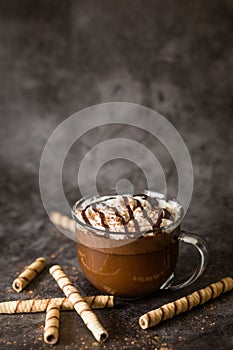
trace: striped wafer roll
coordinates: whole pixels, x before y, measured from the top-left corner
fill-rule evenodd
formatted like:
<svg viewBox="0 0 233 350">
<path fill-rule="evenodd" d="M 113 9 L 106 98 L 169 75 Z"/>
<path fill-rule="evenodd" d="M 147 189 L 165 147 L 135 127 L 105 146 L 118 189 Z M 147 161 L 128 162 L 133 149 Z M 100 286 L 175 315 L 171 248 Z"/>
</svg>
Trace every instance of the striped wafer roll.
<svg viewBox="0 0 233 350">
<path fill-rule="evenodd" d="M 91 308 L 93 309 L 110 308 L 114 307 L 114 296 L 106 295 L 96 295 L 98 296 L 93 296 L 83 297 L 84 301 L 86 301 Z"/>
<path fill-rule="evenodd" d="M 5 314 L 24 313 L 43 312 L 47 309 L 48 305 L 52 302 L 56 302 L 59 306 L 61 310 L 74 310 L 73 304 L 69 300 L 68 298 L 53 298 L 49 299 L 34 299 L 24 300 L 12 301 L 4 302 L 0 303 L 0 313 Z M 109 308 L 114 306 L 114 296 L 96 295 L 98 296 L 93 296 L 83 297 L 84 301 L 93 309 L 104 308 Z"/>
<path fill-rule="evenodd" d="M 60 316 L 59 305 L 55 302 L 54 301 L 50 303 L 49 304 L 46 310 L 46 315 L 44 333 L 44 341 L 49 344 L 56 344 L 58 340 L 59 336 L 59 324 Z"/>
<path fill-rule="evenodd" d="M 74 220 L 69 217 L 62 214 L 58 212 L 51 212 L 50 217 L 51 222 L 63 228 L 72 232 L 75 232 L 75 225 Z"/>
<path fill-rule="evenodd" d="M 20 292 L 40 273 L 44 268 L 46 264 L 46 259 L 42 257 L 39 257 L 30 265 L 13 281 L 12 286 L 15 291 Z"/>
<path fill-rule="evenodd" d="M 171 318 L 179 314 L 187 311 L 198 305 L 202 305 L 208 301 L 217 297 L 221 294 L 225 292 L 229 291 L 233 289 L 233 280 L 231 277 L 227 277 L 216 283 L 211 284 L 205 288 L 197 291 L 187 296 L 181 298 L 173 302 L 164 305 L 159 308 L 146 313 L 139 318 L 139 323 L 142 329 L 146 329 L 156 325 L 160 322 L 169 318 Z"/>
<path fill-rule="evenodd" d="M 65 273 L 59 265 L 54 265 L 49 270 L 51 274 L 57 282 L 59 286 L 70 301 L 73 305 L 74 308 L 80 316 L 88 329 L 90 330 L 97 341 L 102 342 L 108 338 L 108 334 L 106 330 L 102 325 L 87 303 Z"/>
</svg>

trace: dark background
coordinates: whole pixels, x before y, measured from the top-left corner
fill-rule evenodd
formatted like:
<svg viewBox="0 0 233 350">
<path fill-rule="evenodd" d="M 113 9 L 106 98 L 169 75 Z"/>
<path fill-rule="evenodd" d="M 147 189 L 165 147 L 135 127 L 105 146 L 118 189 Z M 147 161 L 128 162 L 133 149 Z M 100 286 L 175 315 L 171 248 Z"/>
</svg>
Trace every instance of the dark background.
<svg viewBox="0 0 233 350">
<path fill-rule="evenodd" d="M 56 348 L 79 349 L 83 348 L 136 349 L 164 348 L 171 349 L 231 349 L 233 345 L 233 332 L 231 296 L 226 294 L 217 300 L 147 331 L 141 330 L 138 325 L 138 317 L 147 310 L 184 295 L 228 275 L 232 275 L 232 212 L 233 208 L 232 161 L 232 93 L 233 89 L 232 70 L 233 61 L 232 38 L 233 5 L 231 1 L 82 1 L 67 0 L 7 1 L 0 0 L 0 165 L 1 169 L 0 222 L 0 266 L 1 276 L 0 281 L 1 301 L 24 298 L 56 296 L 63 296 L 46 269 L 20 296 L 11 290 L 11 284 L 17 273 L 38 256 L 45 255 L 50 264 L 58 261 L 77 282 L 77 264 L 74 243 L 63 236 L 51 225 L 41 202 L 38 181 L 39 162 L 44 147 L 49 136 L 60 122 L 80 109 L 103 102 L 122 101 L 138 103 L 152 108 L 165 115 L 181 134 L 189 150 L 194 167 L 195 183 L 192 201 L 184 222 L 184 228 L 202 235 L 209 243 L 211 255 L 209 266 L 204 274 L 194 285 L 176 293 L 163 292 L 148 299 L 132 303 L 126 302 L 112 310 L 97 311 L 109 331 L 111 338 L 103 345 L 98 345 L 74 313 L 62 313 L 60 339 Z M 42 342 L 44 314 L 30 315 L 1 315 L 0 344 L 1 349 L 32 349 L 49 348 Z M 95 144 L 95 137 L 90 135 L 81 142 L 80 157 Z M 79 284 L 86 294 L 97 293 L 80 274 Z M 106 182 L 115 172 L 114 164 L 108 164 L 101 174 Z M 73 200 L 79 195 L 66 178 L 64 185 Z M 153 139 L 143 134 L 140 142 L 153 147 Z M 128 177 L 137 172 L 126 165 Z M 97 138 L 102 134 L 108 139 L 108 134 L 100 130 Z M 169 175 L 170 165 L 164 160 Z M 121 135 L 128 134 L 121 128 Z"/>
</svg>

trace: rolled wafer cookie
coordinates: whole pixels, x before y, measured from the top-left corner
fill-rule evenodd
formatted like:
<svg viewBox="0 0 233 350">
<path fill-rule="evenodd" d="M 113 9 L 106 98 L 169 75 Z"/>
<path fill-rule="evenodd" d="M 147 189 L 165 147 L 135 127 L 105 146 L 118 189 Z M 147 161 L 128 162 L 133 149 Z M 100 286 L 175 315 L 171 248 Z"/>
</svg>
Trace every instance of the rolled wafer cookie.
<svg viewBox="0 0 233 350">
<path fill-rule="evenodd" d="M 51 212 L 50 217 L 51 222 L 63 228 L 72 232 L 75 232 L 75 225 L 74 220 L 69 217 L 62 214 L 58 212 Z"/>
<path fill-rule="evenodd" d="M 59 325 L 60 315 L 59 306 L 56 302 L 52 301 L 48 306 L 46 310 L 46 315 L 44 331 L 44 341 L 49 344 L 56 344 L 58 340 L 59 336 Z"/>
<path fill-rule="evenodd" d="M 46 265 L 46 259 L 42 257 L 39 257 L 30 265 L 13 281 L 12 286 L 15 291 L 20 292 L 40 273 L 44 268 Z"/>
<path fill-rule="evenodd" d="M 88 329 L 90 330 L 97 341 L 101 342 L 105 341 L 108 337 L 108 333 L 102 325 L 95 314 L 93 312 L 90 307 L 81 295 L 77 289 L 72 283 L 68 276 L 65 273 L 62 268 L 58 265 L 54 265 L 49 270 L 51 274 L 72 304 L 74 308 L 80 316 Z"/>
<path fill-rule="evenodd" d="M 52 302 L 56 302 L 59 306 L 61 310 L 74 310 L 73 304 L 69 300 L 68 298 L 52 298 L 48 299 L 37 299 L 21 300 L 4 302 L 0 303 L 0 313 L 5 314 L 23 313 L 44 312 L 47 308 Z M 94 309 L 103 308 L 109 308 L 114 306 L 114 296 L 96 295 L 98 296 L 93 296 L 83 297 L 84 301 L 87 302 L 90 307 Z"/>
<path fill-rule="evenodd" d="M 233 289 L 233 279 L 230 277 L 226 277 L 218 282 L 211 284 L 204 289 L 198 290 L 191 294 L 187 296 L 181 298 L 173 302 L 164 305 L 143 315 L 139 319 L 139 324 L 143 330 L 156 325 L 160 322 L 169 318 L 171 318 L 179 314 L 187 311 L 198 305 L 202 305 L 208 301 L 217 297 L 221 294 L 225 292 L 229 291 Z"/>
</svg>

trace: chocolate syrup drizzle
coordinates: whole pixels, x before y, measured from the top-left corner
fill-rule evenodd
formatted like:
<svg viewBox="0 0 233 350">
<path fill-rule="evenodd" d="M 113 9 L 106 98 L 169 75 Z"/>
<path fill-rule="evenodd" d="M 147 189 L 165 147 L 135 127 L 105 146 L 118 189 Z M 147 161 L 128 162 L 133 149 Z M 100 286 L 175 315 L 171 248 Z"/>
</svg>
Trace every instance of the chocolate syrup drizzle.
<svg viewBox="0 0 233 350">
<path fill-rule="evenodd" d="M 134 209 L 139 207 L 141 210 L 145 219 L 147 219 L 152 228 L 152 229 L 147 231 L 148 233 L 157 231 L 160 227 L 163 218 L 173 220 L 172 216 L 169 211 L 165 208 L 159 210 L 157 221 L 154 223 L 141 203 L 136 197 L 140 197 L 146 200 L 155 208 L 158 206 L 158 201 L 154 198 L 149 197 L 145 194 L 137 194 L 133 196 L 135 201 L 136 205 L 132 210 L 128 202 L 128 198 L 124 196 L 123 197 L 127 211 L 128 211 L 129 219 L 133 221 L 136 232 L 140 232 L 140 227 L 137 221 L 134 216 Z M 86 214 L 86 211 L 88 207 L 92 206 L 94 212 L 98 213 L 101 221 L 101 223 L 105 230 L 109 230 L 109 226 L 106 222 L 106 218 L 104 213 L 96 208 L 96 204 L 104 202 L 111 199 L 115 199 L 116 196 L 112 197 L 109 197 L 106 199 L 87 205 L 81 212 L 82 217 L 86 224 L 92 226 Z M 112 207 L 106 206 L 114 210 L 115 215 L 119 218 L 121 222 L 124 227 L 126 233 L 129 232 L 126 221 L 122 215 L 118 211 L 116 207 Z"/>
<path fill-rule="evenodd" d="M 152 229 L 152 230 L 156 230 L 161 225 L 163 216 L 163 210 L 160 210 L 158 214 L 158 218 L 156 222 L 153 224 Z"/>
<path fill-rule="evenodd" d="M 146 219 L 147 219 L 150 225 L 153 226 L 153 222 L 152 220 L 148 215 L 145 209 L 141 204 L 141 203 L 138 199 L 134 198 L 137 204 L 137 207 L 136 205 L 135 210 L 138 206 L 142 211 L 143 215 L 145 218 Z M 139 194 L 138 196 L 140 196 Z"/>
<path fill-rule="evenodd" d="M 132 220 L 134 224 L 135 230 L 136 232 L 140 231 L 140 229 L 139 225 L 137 221 L 134 217 L 134 214 L 128 202 L 128 201 L 127 197 L 125 197 L 123 196 L 124 201 L 126 206 L 126 208 L 128 212 L 130 220 Z"/>
<path fill-rule="evenodd" d="M 89 220 L 86 215 L 86 209 L 88 208 L 86 208 L 82 210 L 81 213 L 82 217 L 86 224 L 90 225 L 91 227 L 91 224 Z"/>
<path fill-rule="evenodd" d="M 119 218 L 120 218 L 121 221 L 124 227 L 126 233 L 128 233 L 128 230 L 127 223 L 122 215 L 118 212 L 116 207 L 112 207 L 112 208 L 114 211 L 115 215 Z"/>
<path fill-rule="evenodd" d="M 99 214 L 101 221 L 102 226 L 106 229 L 109 229 L 109 227 L 107 223 L 105 221 L 106 217 L 105 219 L 105 214 L 94 207 L 94 204 L 93 206 L 93 210 L 97 213 Z"/>
</svg>

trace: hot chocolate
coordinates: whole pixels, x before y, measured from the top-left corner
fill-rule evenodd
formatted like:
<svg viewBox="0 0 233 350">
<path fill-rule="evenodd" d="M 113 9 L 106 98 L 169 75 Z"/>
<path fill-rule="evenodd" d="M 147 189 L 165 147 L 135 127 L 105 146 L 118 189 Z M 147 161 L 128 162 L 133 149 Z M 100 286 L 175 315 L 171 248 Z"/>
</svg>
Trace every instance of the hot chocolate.
<svg viewBox="0 0 233 350">
<path fill-rule="evenodd" d="M 174 234 L 179 232 L 179 219 L 181 215 L 181 206 L 175 201 L 167 201 L 161 196 L 154 197 L 144 193 L 136 195 L 120 195 L 96 197 L 85 199 L 75 204 L 73 213 L 76 223 L 76 229 L 78 240 L 77 251 L 80 265 L 87 279 L 100 290 L 123 297 L 135 297 L 150 294 L 160 287 L 167 280 L 174 270 L 178 256 L 178 243 L 174 238 Z"/>
</svg>

